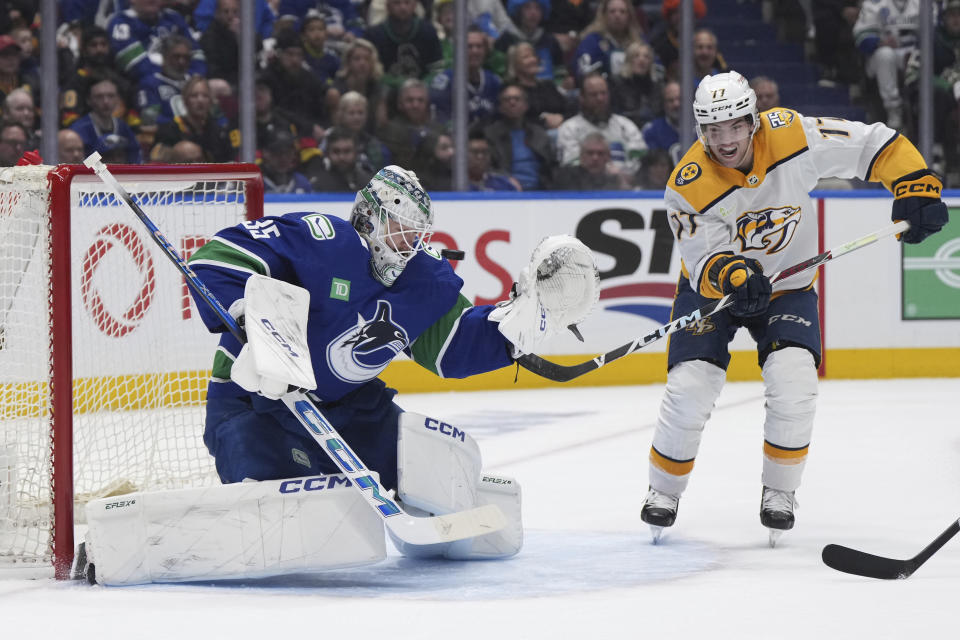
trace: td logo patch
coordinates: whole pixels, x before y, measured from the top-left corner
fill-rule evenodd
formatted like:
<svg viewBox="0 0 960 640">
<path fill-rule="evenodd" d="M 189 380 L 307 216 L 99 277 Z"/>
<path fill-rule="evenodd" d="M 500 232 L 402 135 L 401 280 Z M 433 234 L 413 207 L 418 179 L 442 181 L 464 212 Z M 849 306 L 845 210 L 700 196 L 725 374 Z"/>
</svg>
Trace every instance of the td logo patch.
<svg viewBox="0 0 960 640">
<path fill-rule="evenodd" d="M 332 283 L 330 293 L 330 298 L 345 301 L 349 301 L 350 289 L 350 281 L 334 277 L 332 279 Z"/>
<path fill-rule="evenodd" d="M 701 175 L 701 169 L 696 162 L 691 162 L 684 165 L 678 172 L 674 183 L 678 186 L 682 186 L 695 180 Z"/>
</svg>

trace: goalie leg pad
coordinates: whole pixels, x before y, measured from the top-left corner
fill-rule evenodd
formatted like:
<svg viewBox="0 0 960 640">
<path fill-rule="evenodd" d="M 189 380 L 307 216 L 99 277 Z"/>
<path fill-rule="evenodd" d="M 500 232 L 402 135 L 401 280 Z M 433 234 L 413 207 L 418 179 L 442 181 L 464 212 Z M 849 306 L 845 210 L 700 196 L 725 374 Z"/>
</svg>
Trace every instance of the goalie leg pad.
<svg viewBox="0 0 960 640">
<path fill-rule="evenodd" d="M 89 527 L 85 547 L 99 584 L 114 585 L 251 578 L 314 572 L 371 564 L 386 558 L 383 523 L 342 474 L 260 482 L 247 482 L 206 488 L 134 493 L 91 501 L 85 508 Z"/>
<path fill-rule="evenodd" d="M 443 421 L 412 412 L 405 412 L 399 417 L 397 466 L 398 470 L 398 494 L 405 504 L 436 515 L 441 515 L 475 507 L 477 498 L 477 486 L 481 470 L 481 456 L 479 448 L 474 439 L 465 432 Z"/>
<path fill-rule="evenodd" d="M 812 432 L 818 389 L 817 371 L 812 354 L 806 349 L 798 347 L 789 347 L 772 352 L 767 358 L 762 369 L 765 386 L 766 401 L 765 405 L 763 481 L 764 486 L 784 491 L 793 491 L 799 487 L 806 460 Z"/>
<path fill-rule="evenodd" d="M 661 492 L 681 496 L 687 485 L 699 447 L 704 426 L 709 417 L 726 379 L 726 372 L 717 366 L 702 360 L 689 360 L 677 364 L 670 369 L 658 417 L 650 455 L 649 481 L 651 487 Z"/>
<path fill-rule="evenodd" d="M 446 422 L 411 412 L 406 412 L 400 416 L 398 434 L 398 492 L 406 510 L 413 515 L 441 515 L 488 504 L 498 504 L 508 520 L 508 526 L 498 532 L 456 542 L 433 545 L 411 545 L 389 535 L 397 549 L 408 557 L 443 557 L 454 559 L 502 558 L 514 555 L 522 546 L 521 496 L 519 484 L 515 480 L 481 473 L 481 457 L 478 445 L 469 435 Z"/>
</svg>

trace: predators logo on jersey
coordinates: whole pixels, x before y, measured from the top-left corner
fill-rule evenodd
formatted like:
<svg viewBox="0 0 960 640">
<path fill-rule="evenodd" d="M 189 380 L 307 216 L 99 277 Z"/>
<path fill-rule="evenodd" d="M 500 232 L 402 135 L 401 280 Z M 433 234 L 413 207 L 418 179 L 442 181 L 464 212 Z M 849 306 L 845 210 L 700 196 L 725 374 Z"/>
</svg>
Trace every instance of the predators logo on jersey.
<svg viewBox="0 0 960 640">
<path fill-rule="evenodd" d="M 778 110 L 770 110 L 764 114 L 768 120 L 771 129 L 776 129 L 781 127 L 790 125 L 793 121 L 795 117 L 795 113 L 788 110 Z"/>
<path fill-rule="evenodd" d="M 678 171 L 675 180 L 676 185 L 679 186 L 689 183 L 697 179 L 701 175 L 702 171 L 699 165 L 695 162 L 689 162 Z"/>
<path fill-rule="evenodd" d="M 766 254 L 774 254 L 786 247 L 792 239 L 801 217 L 801 207 L 788 206 L 767 208 L 759 211 L 749 211 L 742 214 L 737 220 L 737 238 L 740 242 L 740 251 L 753 250 L 766 250 Z"/>
</svg>

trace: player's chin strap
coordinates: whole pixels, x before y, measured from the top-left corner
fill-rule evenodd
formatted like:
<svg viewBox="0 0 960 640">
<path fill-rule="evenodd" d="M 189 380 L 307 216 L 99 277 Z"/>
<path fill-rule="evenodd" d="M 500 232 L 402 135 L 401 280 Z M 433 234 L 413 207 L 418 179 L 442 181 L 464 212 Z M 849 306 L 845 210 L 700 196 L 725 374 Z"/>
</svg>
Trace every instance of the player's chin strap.
<svg viewBox="0 0 960 640">
<path fill-rule="evenodd" d="M 515 357 L 525 353 L 531 353 L 546 340 L 568 328 L 581 340 L 583 339 L 576 325 L 586 317 L 599 298 L 599 275 L 590 250 L 579 240 L 567 235 L 557 235 L 544 238 L 533 252 L 530 262 L 521 272 L 511 292 L 511 299 L 500 304 L 489 314 L 489 319 L 499 323 L 499 331 L 513 344 Z"/>
<path fill-rule="evenodd" d="M 415 544 L 431 544 L 465 539 L 500 530 L 507 524 L 504 515 L 496 505 L 491 504 L 442 516 L 423 518 L 412 517 L 403 512 L 381 487 L 371 471 L 353 451 L 306 393 L 295 389 L 283 395 L 281 400 L 351 482 L 394 535 L 403 540 Z M 153 239 L 184 276 L 197 297 L 207 303 L 223 324 L 239 342 L 246 343 L 246 333 L 202 281 L 103 163 L 99 154 L 95 152 L 84 161 L 116 194 L 121 201 L 133 212 L 148 229 Z M 247 326 L 252 322 L 248 316 Z"/>
<path fill-rule="evenodd" d="M 613 361 L 630 354 L 662 338 L 686 327 L 731 305 L 733 294 L 729 294 L 697 309 L 688 315 L 677 318 L 653 331 L 630 342 L 592 359 L 575 365 L 561 365 L 544 359 L 532 353 L 520 356 L 517 361 L 521 366 L 542 377 L 559 382 L 566 382 L 597 369 Z M 834 248 L 776 273 L 770 277 L 771 284 L 781 281 L 873 243 L 883 237 L 905 232 L 909 229 L 909 223 L 902 220 L 891 225 Z"/>
</svg>

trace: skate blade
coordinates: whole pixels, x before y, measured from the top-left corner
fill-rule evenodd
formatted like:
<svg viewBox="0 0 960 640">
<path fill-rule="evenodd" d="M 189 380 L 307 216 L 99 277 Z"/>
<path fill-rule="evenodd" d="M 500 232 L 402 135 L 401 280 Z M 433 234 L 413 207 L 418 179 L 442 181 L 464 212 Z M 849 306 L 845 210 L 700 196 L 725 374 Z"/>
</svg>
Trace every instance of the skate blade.
<svg viewBox="0 0 960 640">
<path fill-rule="evenodd" d="M 775 548 L 779 539 L 783 534 L 785 530 L 773 529 L 768 529 L 769 533 L 769 545 L 771 548 Z"/>
<path fill-rule="evenodd" d="M 661 538 L 664 528 L 659 526 L 650 525 L 650 531 L 652 539 L 652 544 L 657 545 L 660 543 Z"/>
</svg>

